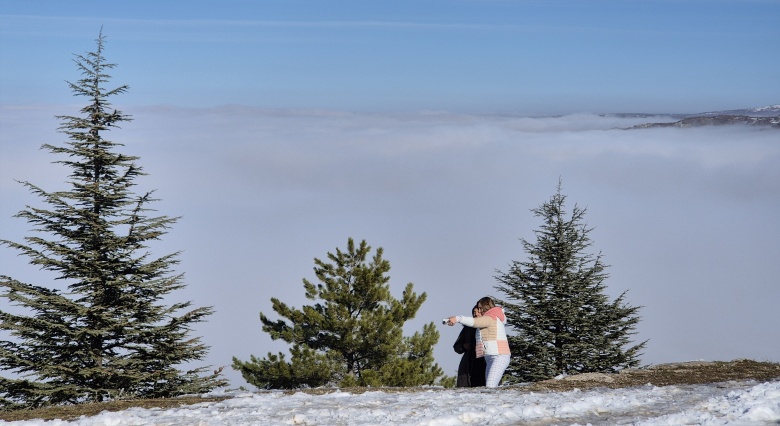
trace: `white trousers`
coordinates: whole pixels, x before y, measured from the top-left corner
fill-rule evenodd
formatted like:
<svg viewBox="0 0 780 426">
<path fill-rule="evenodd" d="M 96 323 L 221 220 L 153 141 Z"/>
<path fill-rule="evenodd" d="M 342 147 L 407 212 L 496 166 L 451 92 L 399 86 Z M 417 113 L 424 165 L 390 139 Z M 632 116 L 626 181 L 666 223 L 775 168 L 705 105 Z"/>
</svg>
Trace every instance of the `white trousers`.
<svg viewBox="0 0 780 426">
<path fill-rule="evenodd" d="M 485 355 L 486 365 L 486 387 L 497 387 L 506 369 L 510 363 L 510 355 Z"/>
</svg>

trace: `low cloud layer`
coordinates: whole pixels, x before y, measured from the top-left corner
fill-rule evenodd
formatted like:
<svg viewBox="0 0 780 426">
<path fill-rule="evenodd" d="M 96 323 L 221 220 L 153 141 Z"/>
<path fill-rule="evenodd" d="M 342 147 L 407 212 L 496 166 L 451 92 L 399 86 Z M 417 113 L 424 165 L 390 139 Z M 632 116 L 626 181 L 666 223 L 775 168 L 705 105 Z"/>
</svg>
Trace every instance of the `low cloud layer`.
<svg viewBox="0 0 780 426">
<path fill-rule="evenodd" d="M 183 250 L 179 272 L 185 272 L 188 287 L 177 296 L 198 306 L 213 305 L 217 313 L 196 330 L 212 348 L 207 363 L 228 366 L 233 355 L 243 359 L 287 348 L 261 332 L 258 311 L 275 316 L 269 304 L 272 296 L 298 307 L 305 303 L 301 279 L 313 279 L 313 258 L 345 246 L 348 236 L 382 248 L 391 264 L 391 287 L 397 298 L 408 281 L 429 298 L 409 326 L 409 333 L 444 316 L 467 312 L 477 298 L 496 294 L 494 275 L 515 260 L 526 259 L 519 238 L 531 239 L 540 224 L 529 211 L 550 198 L 561 178 L 569 209 L 575 204 L 586 207 L 594 251 L 600 251 L 610 266 L 607 287 L 613 297 L 628 289 L 628 303 L 643 306 L 636 340 L 650 339 L 642 363 L 743 358 L 780 361 L 780 336 L 776 316 L 780 224 L 775 218 L 780 204 L 780 148 L 777 130 L 741 126 L 620 130 L 646 120 L 582 115 L 543 118 L 461 115 L 438 112 L 364 115 L 329 111 L 289 111 L 228 107 L 205 109 L 150 107 L 129 112 L 136 119 L 111 135 L 129 154 L 137 155 L 148 176 L 139 181 L 139 190 L 157 189 L 159 214 L 183 217 L 156 249 L 163 253 Z M 0 137 L 0 237 L 21 241 L 30 225 L 10 216 L 37 200 L 14 180 L 29 181 L 48 190 L 63 190 L 65 169 L 50 163 L 57 158 L 37 148 L 42 144 L 63 142 L 53 115 L 74 114 L 68 106 L 3 107 Z M 6 249 L 0 260 L 0 273 L 46 286 L 45 276 Z M 448 374 L 454 375 L 459 356 L 450 349 L 458 330 L 443 328 L 435 356 Z M 234 386 L 245 382 L 229 370 Z"/>
</svg>

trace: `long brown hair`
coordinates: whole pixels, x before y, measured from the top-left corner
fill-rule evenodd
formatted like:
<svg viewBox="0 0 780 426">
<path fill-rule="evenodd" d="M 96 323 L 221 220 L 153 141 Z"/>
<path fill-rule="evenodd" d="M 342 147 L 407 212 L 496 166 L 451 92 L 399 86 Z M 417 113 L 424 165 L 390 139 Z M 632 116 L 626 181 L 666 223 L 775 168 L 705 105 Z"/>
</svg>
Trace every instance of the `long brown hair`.
<svg viewBox="0 0 780 426">
<path fill-rule="evenodd" d="M 477 306 L 481 312 L 483 314 L 495 306 L 493 299 L 489 297 L 483 297 L 477 302 Z"/>
</svg>

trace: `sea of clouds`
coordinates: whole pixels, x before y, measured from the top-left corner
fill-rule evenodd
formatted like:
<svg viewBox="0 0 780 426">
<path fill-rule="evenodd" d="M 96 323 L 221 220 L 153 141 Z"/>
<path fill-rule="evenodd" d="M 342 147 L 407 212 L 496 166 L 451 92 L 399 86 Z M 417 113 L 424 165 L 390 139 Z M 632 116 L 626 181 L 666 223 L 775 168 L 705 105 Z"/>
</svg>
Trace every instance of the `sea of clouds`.
<svg viewBox="0 0 780 426">
<path fill-rule="evenodd" d="M 780 276 L 780 223 L 776 219 L 780 198 L 780 133 L 775 129 L 742 126 L 621 130 L 647 121 L 674 121 L 671 117 L 626 118 L 587 114 L 546 117 L 435 112 L 359 114 L 341 111 L 273 110 L 234 106 L 194 109 L 165 106 L 122 108 L 135 119 L 108 134 L 149 173 L 138 181 L 137 192 L 156 190 L 158 213 L 182 218 L 152 250 L 159 255 L 181 250 L 179 272 L 185 272 L 188 287 L 171 298 L 215 307 L 216 313 L 194 331 L 212 348 L 205 364 L 229 367 L 233 355 L 241 359 L 287 349 L 261 332 L 258 312 L 276 317 L 270 306 L 271 296 L 298 307 L 309 302 L 303 297 L 302 278 L 313 280 L 313 260 L 345 246 L 349 236 L 381 248 L 391 264 L 391 291 L 397 298 L 408 281 L 428 297 L 415 319 L 406 325 L 409 334 L 444 316 L 467 313 L 476 300 L 485 295 L 497 295 L 494 276 L 515 260 L 525 260 L 520 238 L 532 240 L 541 222 L 529 211 L 549 199 L 560 181 L 569 206 L 586 206 L 594 253 L 601 253 L 610 266 L 606 289 L 612 298 L 627 290 L 627 302 L 642 306 L 636 341 L 650 340 L 641 361 L 646 364 L 694 360 L 730 360 L 735 358 L 780 361 L 780 330 L 776 325 L 776 302 L 780 297 L 776 276 Z M 77 106 L 0 106 L 0 197 L 0 237 L 21 242 L 31 226 L 12 216 L 26 205 L 41 205 L 18 181 L 29 181 L 49 191 L 66 189 L 66 169 L 51 162 L 57 159 L 39 146 L 64 142 L 54 115 L 75 115 Z M 0 273 L 38 285 L 63 286 L 4 247 Z M 458 330 L 444 326 L 434 355 L 447 374 L 454 375 L 459 356 L 450 349 Z M 234 371 L 225 369 L 234 386 L 247 385 Z"/>
</svg>

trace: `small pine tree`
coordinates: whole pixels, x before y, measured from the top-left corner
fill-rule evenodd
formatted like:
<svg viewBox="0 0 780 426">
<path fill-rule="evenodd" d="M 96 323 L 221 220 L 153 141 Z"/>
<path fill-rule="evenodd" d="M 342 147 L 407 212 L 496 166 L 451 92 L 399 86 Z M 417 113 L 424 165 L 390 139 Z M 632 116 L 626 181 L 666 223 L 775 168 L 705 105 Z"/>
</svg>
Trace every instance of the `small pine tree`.
<svg viewBox="0 0 780 426">
<path fill-rule="evenodd" d="M 271 299 L 274 311 L 286 320 L 273 321 L 261 312 L 260 317 L 264 332 L 269 333 L 272 339 L 281 339 L 291 344 L 291 357 L 289 363 L 282 352 L 277 355 L 270 353 L 264 360 L 251 355 L 249 362 L 233 357 L 233 366 L 251 384 L 261 388 L 284 388 L 313 387 L 326 385 L 351 386 L 412 386 L 432 384 L 444 373 L 433 360 L 433 346 L 438 342 L 439 334 L 433 323 L 425 325 L 422 332 L 406 338 L 402 335 L 404 323 L 413 318 L 426 298 L 425 292 L 418 297 L 413 291 L 413 283 L 407 284 L 400 301 L 390 294 L 388 274 L 390 263 L 382 258 L 383 250 L 378 248 L 369 263 L 370 246 L 364 240 L 357 247 L 351 237 L 344 252 L 336 248 L 336 254 L 328 253 L 330 264 L 315 258 L 315 275 L 320 282 L 316 286 L 304 278 L 305 297 L 317 303 L 296 310 L 275 298 Z"/>
<path fill-rule="evenodd" d="M 2 239 L 1 243 L 30 258 L 30 264 L 55 273 L 57 279 L 67 284 L 67 291 L 20 282 L 0 274 L 0 295 L 18 308 L 14 313 L 0 309 L 0 329 L 10 334 L 10 339 L 0 341 L 0 369 L 13 372 L 17 378 L 0 378 L 0 405 L 6 409 L 95 401 L 121 397 L 166 397 L 187 393 L 200 393 L 225 384 L 219 372 L 204 374 L 205 367 L 181 371 L 175 366 L 204 358 L 208 348 L 197 338 L 189 337 L 191 326 L 212 313 L 212 308 L 203 307 L 190 310 L 190 301 L 165 306 L 160 301 L 172 292 L 183 288 L 183 274 L 172 274 L 171 266 L 178 264 L 177 253 L 152 258 L 146 243 L 159 239 L 177 219 L 164 216 L 151 216 L 152 192 L 137 196 L 130 191 L 135 179 L 145 173 L 133 162 L 139 158 L 116 152 L 120 144 L 105 138 L 104 133 L 131 118 L 110 108 L 109 97 L 126 92 L 127 85 L 108 90 L 103 86 L 111 77 L 105 72 L 114 67 L 103 56 L 104 38 L 101 30 L 95 52 L 76 56 L 75 62 L 83 77 L 75 83 L 69 83 L 74 95 L 87 97 L 89 104 L 81 110 L 82 116 L 60 116 L 61 130 L 69 139 L 65 146 L 43 145 L 51 152 L 66 158 L 55 162 L 70 167 L 69 191 L 48 192 L 28 182 L 20 182 L 51 207 L 47 209 L 28 206 L 16 215 L 51 237 L 29 236 L 23 244 Z"/>
<path fill-rule="evenodd" d="M 512 349 L 512 360 L 507 371 L 508 382 L 540 381 L 562 374 L 574 374 L 590 372 L 613 372 L 620 368 L 637 366 L 639 353 L 647 342 L 628 347 L 635 326 L 639 320 L 637 314 L 639 307 L 629 307 L 625 301 L 625 291 L 611 303 L 604 293 L 604 282 L 608 276 L 600 253 L 594 256 L 585 252 L 592 244 L 588 234 L 592 230 L 583 223 L 586 210 L 575 206 L 569 218 L 565 210 L 565 199 L 559 182 L 556 195 L 531 212 L 543 220 L 543 225 L 535 233 L 537 239 L 534 243 L 522 239 L 522 244 L 529 257 L 527 261 L 514 261 L 506 273 L 498 272 L 496 288 L 507 296 L 503 304 L 510 325 L 517 333 L 508 338 Z"/>
</svg>

